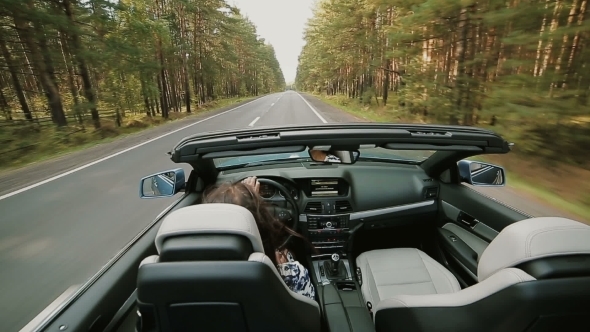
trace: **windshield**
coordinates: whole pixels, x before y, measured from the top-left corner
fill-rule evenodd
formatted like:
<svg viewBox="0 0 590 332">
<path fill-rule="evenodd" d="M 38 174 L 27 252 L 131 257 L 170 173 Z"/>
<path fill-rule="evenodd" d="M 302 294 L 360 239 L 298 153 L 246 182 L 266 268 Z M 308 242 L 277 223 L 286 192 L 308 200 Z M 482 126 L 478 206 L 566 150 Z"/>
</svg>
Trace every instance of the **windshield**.
<svg viewBox="0 0 590 332">
<path fill-rule="evenodd" d="M 359 148 L 360 154 L 359 161 L 377 160 L 387 162 L 402 162 L 406 163 L 411 162 L 416 164 L 420 163 L 432 155 L 436 151 L 428 150 L 393 150 L 379 147 L 369 146 Z M 285 153 L 267 154 L 218 158 L 214 159 L 214 163 L 216 167 L 221 169 L 255 164 L 279 162 L 290 161 L 310 161 L 308 149 L 297 153 Z"/>
</svg>

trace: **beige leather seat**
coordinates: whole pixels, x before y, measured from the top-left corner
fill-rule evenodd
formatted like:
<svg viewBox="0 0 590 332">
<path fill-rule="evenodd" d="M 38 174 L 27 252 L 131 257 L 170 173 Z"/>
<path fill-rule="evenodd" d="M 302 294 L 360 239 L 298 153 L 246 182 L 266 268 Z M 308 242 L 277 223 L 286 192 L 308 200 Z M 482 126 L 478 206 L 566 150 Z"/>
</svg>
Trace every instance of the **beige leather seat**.
<svg viewBox="0 0 590 332">
<path fill-rule="evenodd" d="M 368 279 L 362 294 L 374 300 L 373 289 L 381 289 L 379 300 L 374 306 L 376 331 L 393 331 L 402 326 L 404 331 L 549 331 L 557 330 L 578 331 L 590 331 L 590 316 L 587 311 L 590 306 L 590 226 L 566 218 L 546 217 L 522 220 L 503 229 L 484 251 L 478 263 L 478 283 L 461 291 L 435 292 L 430 287 L 430 293 L 418 294 L 414 285 L 407 280 L 394 294 L 382 292 L 387 279 L 395 281 L 393 269 L 389 276 L 383 275 L 375 280 Z M 393 266 L 394 262 L 402 262 L 410 256 L 399 255 L 390 260 L 385 253 L 381 260 L 376 259 L 369 267 Z M 423 283 L 423 277 L 414 279 L 416 283 Z M 399 249 L 392 249 L 388 252 L 395 255 Z"/>
<path fill-rule="evenodd" d="M 460 290 L 460 286 L 454 275 L 436 261 L 420 250 L 413 248 L 397 248 L 376 250 L 363 253 L 356 258 L 356 265 L 361 271 L 361 291 L 366 301 L 374 307 L 382 300 L 391 298 L 397 295 L 412 295 L 441 294 L 455 292 Z"/>
</svg>

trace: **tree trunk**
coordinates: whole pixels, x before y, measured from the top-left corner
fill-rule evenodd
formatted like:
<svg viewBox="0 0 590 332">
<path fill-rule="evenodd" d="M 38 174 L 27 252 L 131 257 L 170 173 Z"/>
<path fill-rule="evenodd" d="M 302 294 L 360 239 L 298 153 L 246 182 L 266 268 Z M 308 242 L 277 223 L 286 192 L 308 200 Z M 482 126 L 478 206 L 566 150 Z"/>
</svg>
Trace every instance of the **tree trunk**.
<svg viewBox="0 0 590 332">
<path fill-rule="evenodd" d="M 84 87 L 84 95 L 90 105 L 91 114 L 94 126 L 96 129 L 100 128 L 100 120 L 97 108 L 97 102 L 95 93 L 92 84 L 89 71 L 85 60 L 82 54 L 82 47 L 79 36 L 74 29 L 70 29 L 71 40 L 73 44 L 75 52 L 75 58 L 78 64 Z M 67 17 L 71 25 L 75 25 L 75 22 L 72 5 L 70 0 L 63 0 L 63 6 Z"/>
<path fill-rule="evenodd" d="M 0 47 L 5 60 L 10 72 L 16 94 L 26 119 L 29 120 L 33 120 L 32 115 L 30 110 L 24 93 L 17 74 L 16 68 L 13 61 L 12 57 L 7 47 L 4 38 L 0 42 Z"/>
<path fill-rule="evenodd" d="M 40 81 L 48 101 L 49 106 L 53 122 L 59 126 L 67 126 L 67 121 L 64 112 L 61 98 L 58 87 L 52 79 L 45 62 L 37 47 L 36 43 L 31 32 L 29 23 L 17 15 L 15 15 L 14 20 L 20 38 L 24 41 L 28 48 L 31 56 L 33 66 L 35 67 Z"/>
</svg>

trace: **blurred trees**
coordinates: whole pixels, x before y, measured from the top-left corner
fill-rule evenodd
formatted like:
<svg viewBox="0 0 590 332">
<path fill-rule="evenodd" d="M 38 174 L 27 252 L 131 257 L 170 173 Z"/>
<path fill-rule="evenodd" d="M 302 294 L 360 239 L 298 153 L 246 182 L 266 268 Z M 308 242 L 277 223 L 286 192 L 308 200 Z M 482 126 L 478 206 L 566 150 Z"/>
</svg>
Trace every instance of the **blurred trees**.
<svg viewBox="0 0 590 332">
<path fill-rule="evenodd" d="M 81 122 L 83 115 L 90 114 L 95 127 L 100 128 L 100 112 L 116 111 L 118 116 L 124 116 L 126 112 L 143 112 L 150 116 L 168 117 L 169 112 L 191 111 L 191 106 L 222 98 L 258 95 L 284 88 L 285 82 L 272 46 L 257 37 L 254 25 L 223 0 L 0 0 L 0 109 L 6 120 L 21 118 L 30 120 L 48 114 L 57 126 L 66 126 L 73 116 Z"/>
<path fill-rule="evenodd" d="M 463 1 L 437 0 L 320 0 L 305 32 L 306 44 L 300 56 L 296 82 L 297 89 L 355 98 L 366 104 L 376 101 L 423 117 L 432 122 L 469 125 L 490 125 L 517 142 L 522 151 L 558 158 L 589 166 L 584 147 L 590 143 L 590 108 L 588 104 L 590 90 L 590 26 L 587 0 Z"/>
</svg>

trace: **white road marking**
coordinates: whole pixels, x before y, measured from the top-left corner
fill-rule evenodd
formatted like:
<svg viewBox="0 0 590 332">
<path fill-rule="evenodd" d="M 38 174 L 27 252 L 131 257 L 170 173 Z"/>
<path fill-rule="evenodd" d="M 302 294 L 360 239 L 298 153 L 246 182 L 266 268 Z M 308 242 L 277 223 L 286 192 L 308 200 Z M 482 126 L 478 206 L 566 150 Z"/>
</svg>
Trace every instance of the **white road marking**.
<svg viewBox="0 0 590 332">
<path fill-rule="evenodd" d="M 323 123 L 327 123 L 327 122 L 315 109 L 315 108 L 310 105 L 305 98 L 298 93 L 296 92 L 307 105 L 315 114 Z"/>
<path fill-rule="evenodd" d="M 209 117 L 198 121 L 189 125 L 180 128 L 154 138 L 139 144 L 123 150 L 108 156 L 71 170 L 52 177 L 48 179 L 9 193 L 4 195 L 0 196 L 0 200 L 2 200 L 37 187 L 53 181 L 79 171 L 102 162 L 150 143 L 162 138 L 173 134 L 196 125 L 203 122 L 214 118 L 233 111 L 242 107 L 260 100 L 265 97 L 262 97 L 231 109 Z"/>
<path fill-rule="evenodd" d="M 275 103 L 273 103 L 272 102 L 271 107 L 274 106 Z"/>
<path fill-rule="evenodd" d="M 253 125 L 261 118 L 259 117 L 255 118 L 249 125 L 249 127 L 253 127 Z"/>
</svg>

